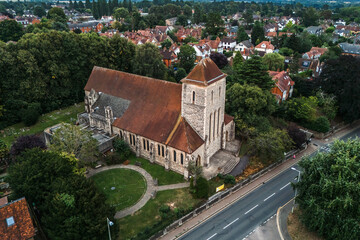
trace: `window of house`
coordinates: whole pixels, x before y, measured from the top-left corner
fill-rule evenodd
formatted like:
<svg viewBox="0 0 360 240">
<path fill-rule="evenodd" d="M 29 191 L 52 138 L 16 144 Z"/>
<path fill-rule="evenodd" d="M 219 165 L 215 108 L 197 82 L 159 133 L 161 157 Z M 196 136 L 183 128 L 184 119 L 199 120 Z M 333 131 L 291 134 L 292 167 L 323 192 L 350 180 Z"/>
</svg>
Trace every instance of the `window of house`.
<svg viewBox="0 0 360 240">
<path fill-rule="evenodd" d="M 193 91 L 192 94 L 192 102 L 194 105 L 195 101 L 195 91 Z"/>
<path fill-rule="evenodd" d="M 173 154 L 173 159 L 175 163 L 176 161 L 176 151 L 174 149 Z"/>
<path fill-rule="evenodd" d="M 161 152 L 160 151 L 160 145 L 158 145 L 158 153 L 159 157 Z"/>
<path fill-rule="evenodd" d="M 121 130 L 120 133 L 120 138 L 123 139 L 123 134 Z"/>
<path fill-rule="evenodd" d="M 163 158 L 165 154 L 164 147 L 165 146 L 162 146 L 162 156 Z"/>
<path fill-rule="evenodd" d="M 184 159 L 183 153 L 181 153 L 181 163 L 183 166 L 183 157 Z"/>
<path fill-rule="evenodd" d="M 13 216 L 12 216 L 8 218 L 6 218 L 6 221 L 8 227 L 9 227 L 15 224 L 15 222 Z"/>
</svg>

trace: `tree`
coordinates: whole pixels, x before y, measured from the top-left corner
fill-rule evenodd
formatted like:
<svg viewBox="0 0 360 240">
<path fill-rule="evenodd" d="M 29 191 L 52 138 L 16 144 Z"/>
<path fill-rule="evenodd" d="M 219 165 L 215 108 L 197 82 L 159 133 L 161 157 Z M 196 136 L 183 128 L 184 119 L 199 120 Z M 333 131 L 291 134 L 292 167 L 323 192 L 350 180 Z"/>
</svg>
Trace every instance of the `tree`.
<svg viewBox="0 0 360 240">
<path fill-rule="evenodd" d="M 260 42 L 264 41 L 265 39 L 265 34 L 264 29 L 260 22 L 258 21 L 256 21 L 253 27 L 251 34 L 251 41 L 253 45 L 256 45 L 257 41 Z"/>
<path fill-rule="evenodd" d="M 293 50 L 289 48 L 285 47 L 279 49 L 279 54 L 283 55 L 284 56 L 291 56 L 293 54 Z"/>
<path fill-rule="evenodd" d="M 180 82 L 181 80 L 187 76 L 186 70 L 183 68 L 178 68 L 175 74 L 175 78 L 176 82 Z"/>
<path fill-rule="evenodd" d="M 176 23 L 176 25 L 187 26 L 188 24 L 188 20 L 187 16 L 186 16 L 182 14 L 178 16 Z"/>
<path fill-rule="evenodd" d="M 315 231 L 326 239 L 357 239 L 360 234 L 359 215 L 360 217 L 360 205 L 358 199 L 360 189 L 358 172 L 360 168 L 360 141 L 356 139 L 345 141 L 336 141 L 333 145 L 328 153 L 319 153 L 312 158 L 308 157 L 304 158 L 299 164 L 302 170 L 301 181 L 293 185 L 299 191 L 296 200 L 301 210 L 301 220 L 307 227 L 310 231 Z"/>
<path fill-rule="evenodd" d="M 328 119 L 324 116 L 319 116 L 311 125 L 311 129 L 319 132 L 324 133 L 328 132 L 330 129 L 330 124 Z"/>
<path fill-rule="evenodd" d="M 8 158 L 9 156 L 9 149 L 4 141 L 0 139 L 0 166 L 7 165 L 9 164 Z"/>
<path fill-rule="evenodd" d="M 287 100 L 286 114 L 290 120 L 292 120 L 303 123 L 309 123 L 315 120 L 316 116 L 317 98 L 313 96 L 311 96 L 307 98 L 306 97 L 294 98 L 288 101 Z"/>
<path fill-rule="evenodd" d="M 192 8 L 188 5 L 187 4 L 183 7 L 182 11 L 183 9 L 183 16 L 184 14 L 187 18 L 191 18 L 192 16 Z"/>
<path fill-rule="evenodd" d="M 16 22 L 15 20 L 5 20 L 0 22 L 0 40 L 4 42 L 13 41 L 18 41 L 22 36 L 24 34 L 23 29 L 21 24 Z"/>
<path fill-rule="evenodd" d="M 260 158 L 261 161 L 265 163 L 270 163 L 278 161 L 284 159 L 284 153 L 290 150 L 293 143 L 291 139 L 285 130 L 276 129 L 265 133 L 260 133 L 257 137 L 249 139 L 249 148 L 252 154 L 253 154 Z"/>
<path fill-rule="evenodd" d="M 123 7 L 115 9 L 113 16 L 114 16 L 117 21 L 121 21 L 119 20 L 124 19 L 129 16 L 129 14 L 128 10 Z"/>
<path fill-rule="evenodd" d="M 267 65 L 269 70 L 274 71 L 281 71 L 284 69 L 284 65 L 285 57 L 282 56 L 278 53 L 268 53 L 262 58 L 263 62 L 263 63 Z"/>
<path fill-rule="evenodd" d="M 331 95 L 329 95 L 320 90 L 316 93 L 316 96 L 318 100 L 318 106 L 320 107 L 321 111 L 327 118 L 327 119 L 332 120 L 336 117 L 338 108 L 336 104 L 337 104 L 335 96 Z"/>
<path fill-rule="evenodd" d="M 360 108 L 360 99 L 356 96 L 360 96 L 360 68 L 358 67 L 360 63 L 360 59 L 355 57 L 349 56 L 341 56 L 337 59 L 331 59 L 327 61 L 322 72 L 320 76 L 319 83 L 323 91 L 329 94 L 333 94 L 336 98 L 339 108 L 339 113 L 346 121 L 351 122 L 355 120 L 360 118 L 360 112 L 358 111 Z"/>
<path fill-rule="evenodd" d="M 306 140 L 306 135 L 304 131 L 301 130 L 295 125 L 292 124 L 287 127 L 287 132 L 290 137 L 293 141 L 296 148 L 300 148 L 301 147 L 303 143 L 305 143 L 307 139 Z"/>
<path fill-rule="evenodd" d="M 170 48 L 172 44 L 170 40 L 169 39 L 165 39 L 161 44 L 161 48 L 163 49 L 164 48 L 169 49 Z"/>
<path fill-rule="evenodd" d="M 198 166 L 194 163 L 196 162 L 190 161 L 188 164 L 188 170 L 191 177 L 192 175 L 193 183 L 193 184 L 196 188 L 197 182 L 197 181 L 202 174 L 203 172 L 203 170 L 201 166 Z"/>
<path fill-rule="evenodd" d="M 209 185 L 208 181 L 204 178 L 203 177 L 199 177 L 195 186 L 194 184 L 196 192 L 195 193 L 196 198 L 205 199 L 207 199 L 209 194 Z"/>
<path fill-rule="evenodd" d="M 118 139 L 114 139 L 113 144 L 114 149 L 119 155 L 120 153 L 121 158 L 125 159 L 129 157 L 131 154 L 131 150 L 129 146 L 124 140 Z"/>
<path fill-rule="evenodd" d="M 166 70 L 166 66 L 164 64 L 162 60 L 162 57 L 157 47 L 154 45 L 150 43 L 146 43 L 144 44 L 139 46 L 136 50 L 136 52 L 134 60 L 134 73 L 139 74 L 145 76 L 161 79 L 163 79 L 165 75 Z"/>
<path fill-rule="evenodd" d="M 86 10 L 87 9 L 91 9 L 92 7 L 91 2 L 90 4 L 90 0 L 86 0 L 85 3 Z"/>
<path fill-rule="evenodd" d="M 227 57 L 223 54 L 216 52 L 212 52 L 210 55 L 210 59 L 221 69 L 227 65 L 228 63 Z"/>
<path fill-rule="evenodd" d="M 40 17 L 38 18 L 43 18 L 41 17 L 46 16 L 46 12 L 44 8 L 40 6 L 36 6 L 34 9 L 33 13 L 34 15 Z"/>
<path fill-rule="evenodd" d="M 50 19 L 54 20 L 56 22 L 60 22 L 66 24 L 67 20 L 67 18 L 63 10 L 63 9 L 57 7 L 53 7 L 55 8 L 52 8 L 48 11 L 47 18 Z"/>
<path fill-rule="evenodd" d="M 303 12 L 303 15 L 302 20 L 305 27 L 314 26 L 318 25 L 319 16 L 315 8 L 311 7 L 308 7 L 310 8 L 306 8 Z"/>
<path fill-rule="evenodd" d="M 269 90 L 274 87 L 274 82 L 268 73 L 267 68 L 268 67 L 263 64 L 261 57 L 257 56 L 253 56 L 253 57 L 245 61 L 241 67 L 237 72 L 237 82 L 244 84 L 245 83 L 252 85 L 256 85 L 262 89 L 267 90 Z"/>
<path fill-rule="evenodd" d="M 210 12 L 208 15 L 207 21 L 205 25 L 206 28 L 203 30 L 205 35 L 220 36 L 222 36 L 224 32 L 225 28 L 224 27 L 224 22 L 221 17 L 220 13 Z"/>
<path fill-rule="evenodd" d="M 75 155 L 75 157 L 84 162 L 91 162 L 96 161 L 96 156 L 98 152 L 97 148 L 98 144 L 96 140 L 92 137 L 92 133 L 86 130 L 82 130 L 79 126 L 68 124 L 63 123 L 53 134 L 51 140 L 51 144 L 49 148 L 53 151 L 61 153 L 62 152 Z"/>
<path fill-rule="evenodd" d="M 178 55 L 178 58 L 180 62 L 179 67 L 183 68 L 185 69 L 188 74 L 193 67 L 194 67 L 194 63 L 196 58 L 196 53 L 193 47 L 192 47 L 188 45 L 184 45 L 180 47 L 180 51 Z"/>
<path fill-rule="evenodd" d="M 246 33 L 244 28 L 241 26 L 239 26 L 237 33 L 236 40 L 237 42 L 241 42 L 249 39 L 249 37 L 247 33 Z"/>
<path fill-rule="evenodd" d="M 28 105 L 27 109 L 24 109 L 22 112 L 22 121 L 24 122 L 25 126 L 31 126 L 35 124 L 38 120 L 39 117 L 41 113 L 41 107 L 39 103 L 33 103 Z"/>
<path fill-rule="evenodd" d="M 46 149 L 46 146 L 44 141 L 43 140 L 43 139 L 36 135 L 27 135 L 23 136 L 19 136 L 15 141 L 11 147 L 10 154 L 15 157 L 19 155 L 26 150 L 29 149 L 35 148 Z"/>
</svg>

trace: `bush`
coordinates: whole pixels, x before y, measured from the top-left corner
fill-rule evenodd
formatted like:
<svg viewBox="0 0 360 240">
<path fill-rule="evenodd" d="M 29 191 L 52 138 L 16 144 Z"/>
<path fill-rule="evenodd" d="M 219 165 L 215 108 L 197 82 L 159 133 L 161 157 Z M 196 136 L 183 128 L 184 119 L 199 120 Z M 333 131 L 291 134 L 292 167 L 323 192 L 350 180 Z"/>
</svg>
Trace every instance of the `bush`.
<svg viewBox="0 0 360 240">
<path fill-rule="evenodd" d="M 113 144 L 114 149 L 120 156 L 120 158 L 125 160 L 130 156 L 131 152 L 131 150 L 127 143 L 123 140 L 119 139 L 114 139 Z"/>
<path fill-rule="evenodd" d="M 228 52 L 224 52 L 224 55 L 227 57 L 232 57 L 233 55 L 233 51 L 226 51 Z"/>
<path fill-rule="evenodd" d="M 195 197 L 197 198 L 201 198 L 203 199 L 208 197 L 209 193 L 209 186 L 208 182 L 205 178 L 201 177 L 200 176 L 196 183 L 195 190 L 196 188 Z"/>
<path fill-rule="evenodd" d="M 234 176 L 228 174 L 228 175 L 225 176 L 224 181 L 225 184 L 230 184 L 234 185 L 236 183 L 235 178 Z"/>
<path fill-rule="evenodd" d="M 27 149 L 37 148 L 46 149 L 46 146 L 43 140 L 43 139 L 38 136 L 34 135 L 29 135 L 25 136 L 21 136 L 16 139 L 11 148 L 10 153 L 12 156 L 16 156 L 18 155 Z"/>
<path fill-rule="evenodd" d="M 127 159 L 125 158 L 120 154 L 116 152 L 112 154 L 110 154 L 104 157 L 104 160 L 107 165 L 121 164 Z"/>
<path fill-rule="evenodd" d="M 330 125 L 329 121 L 326 117 L 322 116 L 318 118 L 311 124 L 311 129 L 319 132 L 324 133 L 328 132 L 330 129 Z"/>
<path fill-rule="evenodd" d="M 22 117 L 21 115 L 22 120 L 26 126 L 31 126 L 35 124 L 38 120 L 40 116 L 41 110 L 40 104 L 38 103 L 33 103 L 29 105 L 28 108 L 22 111 Z"/>
</svg>

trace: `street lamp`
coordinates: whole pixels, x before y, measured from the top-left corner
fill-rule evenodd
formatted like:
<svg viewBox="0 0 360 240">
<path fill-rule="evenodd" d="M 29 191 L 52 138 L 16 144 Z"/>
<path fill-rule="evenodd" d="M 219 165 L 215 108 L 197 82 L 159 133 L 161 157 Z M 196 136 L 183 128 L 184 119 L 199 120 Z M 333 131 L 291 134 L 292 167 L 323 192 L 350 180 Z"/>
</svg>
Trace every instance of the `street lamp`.
<svg viewBox="0 0 360 240">
<path fill-rule="evenodd" d="M 297 171 L 298 172 L 298 176 L 297 181 L 299 183 L 301 175 L 301 171 L 300 171 L 293 167 L 291 167 L 291 170 Z M 295 188 L 295 198 L 297 196 L 297 188 Z M 294 206 L 292 208 L 292 214 L 293 212 Z M 294 204 L 295 206 L 295 199 L 294 200 Z"/>
<path fill-rule="evenodd" d="M 110 226 L 113 226 L 115 224 L 113 222 L 108 219 L 110 218 L 107 218 L 107 224 L 109 236 L 109 240 L 111 240 L 111 237 Z"/>
</svg>

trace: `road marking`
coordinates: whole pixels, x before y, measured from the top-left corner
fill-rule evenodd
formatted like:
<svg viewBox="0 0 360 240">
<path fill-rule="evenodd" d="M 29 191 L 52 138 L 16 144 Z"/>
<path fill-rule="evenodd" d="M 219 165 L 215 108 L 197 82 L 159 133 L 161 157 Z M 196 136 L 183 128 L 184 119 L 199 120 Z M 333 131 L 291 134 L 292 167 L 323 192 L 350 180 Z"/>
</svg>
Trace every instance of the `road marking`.
<svg viewBox="0 0 360 240">
<path fill-rule="evenodd" d="M 246 212 L 245 215 L 257 207 L 259 206 L 257 205 L 255 206 Z"/>
<path fill-rule="evenodd" d="M 240 219 L 238 218 L 236 219 L 224 227 L 223 229 L 225 229 L 232 224 L 238 220 Z"/>
<path fill-rule="evenodd" d="M 276 194 L 274 193 L 265 199 L 263 200 L 265 201 L 269 199 L 270 198 Z"/>
<path fill-rule="evenodd" d="M 291 182 L 288 183 L 284 186 L 281 188 L 279 189 L 281 190 L 288 186 L 288 184 L 289 186 Z"/>
<path fill-rule="evenodd" d="M 209 240 L 217 235 L 217 233 L 214 234 L 208 238 L 206 239 Z"/>
</svg>

